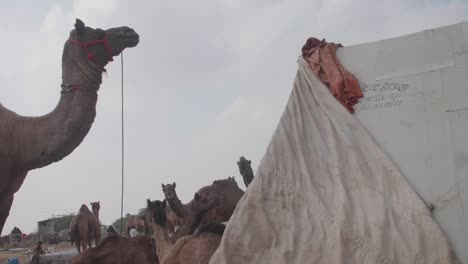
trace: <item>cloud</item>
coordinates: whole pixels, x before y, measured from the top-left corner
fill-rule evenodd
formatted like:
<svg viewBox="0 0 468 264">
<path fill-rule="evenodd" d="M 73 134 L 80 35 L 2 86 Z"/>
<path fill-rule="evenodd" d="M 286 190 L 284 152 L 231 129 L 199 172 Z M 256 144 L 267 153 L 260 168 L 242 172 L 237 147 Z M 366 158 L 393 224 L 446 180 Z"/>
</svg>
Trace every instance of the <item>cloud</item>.
<svg viewBox="0 0 468 264">
<path fill-rule="evenodd" d="M 90 25 L 95 24 L 112 15 L 115 14 L 115 11 L 118 4 L 115 0 L 102 0 L 98 1 L 88 0 L 73 0 L 73 13 L 76 17 L 81 19 L 87 24 L 89 23 Z"/>
</svg>

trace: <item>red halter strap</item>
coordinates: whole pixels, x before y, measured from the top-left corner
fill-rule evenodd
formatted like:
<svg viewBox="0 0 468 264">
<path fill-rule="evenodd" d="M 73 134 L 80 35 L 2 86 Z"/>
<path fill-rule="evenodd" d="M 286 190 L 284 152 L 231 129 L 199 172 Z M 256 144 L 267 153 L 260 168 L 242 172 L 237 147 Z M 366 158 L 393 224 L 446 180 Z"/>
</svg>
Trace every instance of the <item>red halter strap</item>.
<svg viewBox="0 0 468 264">
<path fill-rule="evenodd" d="M 96 40 L 83 43 L 79 41 L 71 39 L 67 40 L 70 42 L 81 47 L 86 53 L 87 54 L 87 58 L 94 63 L 97 64 L 95 60 L 95 55 L 90 51 L 89 51 L 88 47 L 95 45 L 102 44 L 105 48 L 110 61 L 113 61 L 112 50 L 108 42 L 108 41 L 107 31 L 103 39 Z M 105 70 L 103 67 L 103 71 L 105 72 Z"/>
</svg>

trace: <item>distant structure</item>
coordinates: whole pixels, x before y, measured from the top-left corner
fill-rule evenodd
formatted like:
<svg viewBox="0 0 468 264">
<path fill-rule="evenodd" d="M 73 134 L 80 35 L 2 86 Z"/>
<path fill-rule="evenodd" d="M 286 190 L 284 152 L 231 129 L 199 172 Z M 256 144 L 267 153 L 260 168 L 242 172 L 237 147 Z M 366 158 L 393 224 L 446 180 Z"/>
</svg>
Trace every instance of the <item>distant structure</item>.
<svg viewBox="0 0 468 264">
<path fill-rule="evenodd" d="M 19 242 L 23 239 L 23 234 L 21 230 L 17 227 L 14 227 L 13 229 L 8 235 L 0 237 L 0 249 L 8 244 L 11 245 L 13 245 Z"/>
<path fill-rule="evenodd" d="M 106 229 L 106 235 L 107 237 L 112 236 L 120 236 L 120 234 L 117 230 L 113 225 L 109 225 Z"/>
<path fill-rule="evenodd" d="M 55 216 L 46 220 L 39 221 L 37 222 L 38 230 L 38 235 L 40 240 L 47 241 L 51 237 L 59 236 L 62 240 L 69 240 L 69 228 L 70 222 L 74 215 L 70 214 L 66 215 Z"/>
</svg>

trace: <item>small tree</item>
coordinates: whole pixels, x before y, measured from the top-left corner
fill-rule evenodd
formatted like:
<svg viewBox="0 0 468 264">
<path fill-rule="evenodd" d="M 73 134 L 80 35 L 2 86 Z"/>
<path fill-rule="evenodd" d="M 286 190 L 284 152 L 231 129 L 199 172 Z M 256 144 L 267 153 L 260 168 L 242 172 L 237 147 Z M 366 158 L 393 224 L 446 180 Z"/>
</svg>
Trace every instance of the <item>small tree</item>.
<svg viewBox="0 0 468 264">
<path fill-rule="evenodd" d="M 119 218 L 112 223 L 112 224 L 117 230 L 117 231 L 121 232 L 121 236 L 122 235 L 126 233 L 125 226 L 126 224 L 129 220 L 132 215 L 128 213 L 127 213 L 123 219 Z"/>
</svg>

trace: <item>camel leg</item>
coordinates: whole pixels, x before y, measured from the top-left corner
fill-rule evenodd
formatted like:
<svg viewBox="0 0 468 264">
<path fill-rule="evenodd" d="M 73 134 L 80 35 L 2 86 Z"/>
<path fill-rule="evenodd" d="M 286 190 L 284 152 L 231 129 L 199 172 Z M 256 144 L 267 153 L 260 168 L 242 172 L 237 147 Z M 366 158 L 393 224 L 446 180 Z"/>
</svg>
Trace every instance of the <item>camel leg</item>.
<svg viewBox="0 0 468 264">
<path fill-rule="evenodd" d="M 75 244 L 76 244 L 77 250 L 79 254 L 81 251 L 81 243 L 80 238 L 78 238 Z"/>
<path fill-rule="evenodd" d="M 95 238 L 95 245 L 97 248 L 98 243 L 99 244 L 101 240 L 101 232 L 100 227 L 101 226 L 97 227 Z"/>
<path fill-rule="evenodd" d="M 88 248 L 88 244 L 89 240 L 86 238 L 81 238 L 81 245 L 82 251 L 86 251 Z"/>
<path fill-rule="evenodd" d="M 0 235 L 2 231 L 5 223 L 9 215 L 10 210 L 13 202 L 14 195 L 13 194 L 3 193 L 5 194 L 0 194 Z"/>
<path fill-rule="evenodd" d="M 88 246 L 89 241 L 90 243 L 89 235 L 88 224 L 86 221 L 84 224 L 82 220 L 79 224 L 79 239 L 81 242 L 81 246 L 83 251 L 87 250 Z"/>
</svg>

